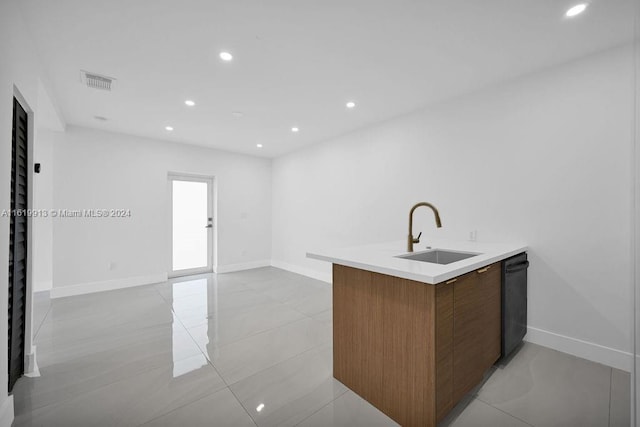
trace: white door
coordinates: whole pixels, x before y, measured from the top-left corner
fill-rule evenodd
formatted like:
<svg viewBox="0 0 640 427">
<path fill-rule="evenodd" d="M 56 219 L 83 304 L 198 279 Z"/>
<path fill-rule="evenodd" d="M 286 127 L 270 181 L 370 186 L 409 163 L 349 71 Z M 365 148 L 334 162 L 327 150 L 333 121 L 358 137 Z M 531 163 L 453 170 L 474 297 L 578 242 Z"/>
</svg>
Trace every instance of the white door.
<svg viewBox="0 0 640 427">
<path fill-rule="evenodd" d="M 171 222 L 172 226 L 171 277 L 212 272 L 213 246 L 213 182 L 211 178 L 204 178 L 174 175 L 169 175 L 172 210 Z"/>
</svg>

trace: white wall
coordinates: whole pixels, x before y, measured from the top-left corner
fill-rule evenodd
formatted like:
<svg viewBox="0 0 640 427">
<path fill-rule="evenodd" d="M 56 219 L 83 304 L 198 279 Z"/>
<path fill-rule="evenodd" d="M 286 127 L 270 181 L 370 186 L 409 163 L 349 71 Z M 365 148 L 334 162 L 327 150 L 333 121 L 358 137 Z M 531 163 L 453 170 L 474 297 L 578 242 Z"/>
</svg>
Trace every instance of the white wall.
<svg viewBox="0 0 640 427">
<path fill-rule="evenodd" d="M 424 110 L 364 129 L 277 159 L 273 165 L 273 263 L 329 278 L 330 265 L 305 258 L 307 250 L 406 239 L 409 208 L 417 201 L 431 201 L 440 211 L 444 227 L 436 231 L 432 214 L 426 210 L 416 212 L 415 231 L 424 231 L 422 242 L 427 244 L 430 236 L 466 238 L 470 230 L 478 230 L 479 241 L 524 241 L 530 245 L 529 318 L 529 338 L 581 356 L 628 368 L 628 355 L 615 350 L 630 351 L 630 227 L 632 104 L 633 98 L 632 49 L 619 48 Z"/>
<path fill-rule="evenodd" d="M 131 209 L 132 218 L 54 218 L 53 223 L 53 296 L 66 295 L 65 287 L 92 284 L 81 289 L 86 291 L 106 283 L 135 280 L 130 284 L 159 280 L 169 271 L 170 241 L 168 172 L 179 172 L 215 176 L 217 191 L 218 268 L 224 269 L 269 263 L 271 248 L 271 160 L 227 152 L 69 126 L 66 133 L 57 133 L 54 143 L 54 209 Z M 110 271 L 108 263 L 114 263 L 115 268 Z"/>
<path fill-rule="evenodd" d="M 51 217 L 36 216 L 32 220 L 32 228 L 34 243 L 32 248 L 33 284 L 34 292 L 51 290 L 53 277 L 53 221 Z M 53 208 L 53 142 L 54 132 L 42 129 L 38 133 L 38 139 L 35 145 L 33 162 L 41 164 L 41 172 L 33 175 L 33 209 L 37 211 L 47 211 Z"/>
<path fill-rule="evenodd" d="M 21 95 L 24 106 L 33 112 L 33 143 L 37 148 L 40 130 L 44 127 L 61 130 L 64 124 L 58 115 L 55 103 L 49 96 L 46 83 L 47 78 L 39 62 L 35 48 L 30 39 L 16 1 L 12 0 L 3 0 L 0 4 L 0 75 L 0 184 L 0 209 L 10 209 L 11 148 L 13 96 L 17 94 Z M 7 357 L 0 357 L 0 384 L 4 385 L 0 391 L 0 426 L 9 426 L 13 418 L 13 408 L 12 399 L 7 396 L 6 388 L 7 380 Z M 0 353 L 7 355 L 7 274 L 0 274 Z M 8 271 L 9 227 L 10 222 L 8 217 L 0 217 L 0 271 L 4 272 Z M 32 351 L 28 331 L 27 333 L 27 354 Z M 30 322 L 27 318 L 27 331 L 30 327 Z M 26 305 L 30 307 L 30 300 Z"/>
</svg>

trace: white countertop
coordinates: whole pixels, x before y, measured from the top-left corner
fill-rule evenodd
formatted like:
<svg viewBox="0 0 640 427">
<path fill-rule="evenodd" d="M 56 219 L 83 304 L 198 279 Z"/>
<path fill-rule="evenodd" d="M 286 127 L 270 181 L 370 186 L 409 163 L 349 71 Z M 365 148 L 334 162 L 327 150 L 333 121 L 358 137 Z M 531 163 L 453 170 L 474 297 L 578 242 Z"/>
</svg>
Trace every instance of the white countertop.
<svg viewBox="0 0 640 427">
<path fill-rule="evenodd" d="M 427 248 L 479 253 L 479 255 L 444 265 L 399 258 L 395 256 L 407 254 L 406 240 L 372 245 L 316 251 L 312 253 L 307 253 L 307 257 L 337 264 L 430 284 L 436 284 L 523 252 L 527 250 L 526 245 L 467 241 L 462 241 L 428 238 L 423 238 L 424 243 L 414 244 L 414 252 L 426 251 Z"/>
</svg>

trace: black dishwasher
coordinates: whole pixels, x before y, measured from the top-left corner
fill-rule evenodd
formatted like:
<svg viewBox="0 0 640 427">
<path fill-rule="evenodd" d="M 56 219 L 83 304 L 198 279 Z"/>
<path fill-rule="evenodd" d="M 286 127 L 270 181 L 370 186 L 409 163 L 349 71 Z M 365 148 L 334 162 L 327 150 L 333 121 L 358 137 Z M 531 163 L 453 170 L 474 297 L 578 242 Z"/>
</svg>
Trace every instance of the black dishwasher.
<svg viewBox="0 0 640 427">
<path fill-rule="evenodd" d="M 518 347 L 522 341 L 527 331 L 527 269 L 529 265 L 526 253 L 522 253 L 505 260 L 502 267 L 502 334 L 501 359 L 510 355 L 512 351 Z"/>
</svg>

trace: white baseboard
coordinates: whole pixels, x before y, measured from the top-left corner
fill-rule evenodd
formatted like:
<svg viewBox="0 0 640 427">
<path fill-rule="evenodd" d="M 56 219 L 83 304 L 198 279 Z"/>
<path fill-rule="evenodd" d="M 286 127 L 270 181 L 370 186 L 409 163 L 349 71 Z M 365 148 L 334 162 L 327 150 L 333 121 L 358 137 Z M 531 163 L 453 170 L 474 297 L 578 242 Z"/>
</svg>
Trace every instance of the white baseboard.
<svg viewBox="0 0 640 427">
<path fill-rule="evenodd" d="M 134 277 L 82 284 L 57 287 L 53 287 L 50 292 L 50 298 L 54 299 L 64 297 L 92 293 L 138 286 L 163 282 L 167 280 L 167 273 L 160 273 L 151 275 Z"/>
<path fill-rule="evenodd" d="M 245 270 L 253 269 L 257 268 L 270 266 L 271 264 L 269 260 L 261 260 L 259 261 L 255 261 L 243 263 L 239 263 L 223 265 L 219 265 L 214 268 L 215 273 L 226 273 Z"/>
<path fill-rule="evenodd" d="M 626 352 L 612 348 L 551 332 L 532 327 L 528 327 L 527 334 L 525 337 L 526 341 L 547 347 L 585 359 L 629 372 L 631 371 L 633 358 L 631 353 Z"/>
<path fill-rule="evenodd" d="M 309 277 L 318 280 L 326 282 L 332 284 L 332 273 L 325 273 L 292 264 L 277 260 L 271 260 L 271 266 Z"/>
<path fill-rule="evenodd" d="M 32 344 L 32 352 L 25 356 L 25 364 L 24 371 L 25 371 L 24 375 L 27 377 L 41 377 L 40 372 L 37 364 L 36 351 L 36 346 Z"/>
<path fill-rule="evenodd" d="M 0 427 L 11 427 L 14 420 L 14 402 L 13 395 L 9 395 L 0 407 Z"/>
</svg>

